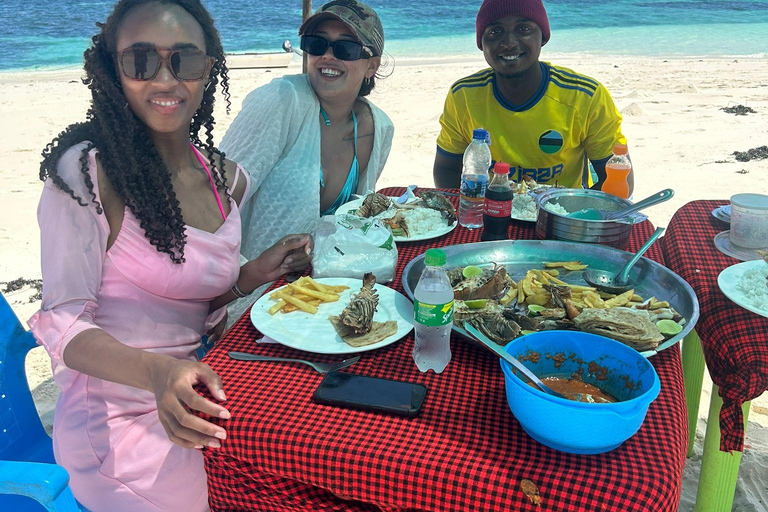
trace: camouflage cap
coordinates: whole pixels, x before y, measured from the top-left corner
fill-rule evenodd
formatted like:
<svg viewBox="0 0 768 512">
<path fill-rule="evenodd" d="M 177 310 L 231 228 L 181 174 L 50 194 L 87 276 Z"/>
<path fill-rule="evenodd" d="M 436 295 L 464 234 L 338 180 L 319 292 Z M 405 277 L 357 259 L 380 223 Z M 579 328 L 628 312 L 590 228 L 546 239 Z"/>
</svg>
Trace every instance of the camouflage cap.
<svg viewBox="0 0 768 512">
<path fill-rule="evenodd" d="M 382 56 L 384 44 L 384 32 L 379 16 L 370 6 L 356 0 L 332 0 L 319 8 L 300 26 L 299 35 L 311 33 L 320 22 L 327 19 L 335 19 L 339 20 L 349 27 L 362 44 L 370 48 L 375 56 Z"/>
</svg>

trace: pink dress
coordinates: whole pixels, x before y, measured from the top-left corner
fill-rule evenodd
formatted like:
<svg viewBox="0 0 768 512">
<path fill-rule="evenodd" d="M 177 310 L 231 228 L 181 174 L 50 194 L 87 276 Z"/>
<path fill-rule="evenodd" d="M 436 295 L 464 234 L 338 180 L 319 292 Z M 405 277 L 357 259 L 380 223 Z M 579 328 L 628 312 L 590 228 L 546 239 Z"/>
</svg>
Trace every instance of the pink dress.
<svg viewBox="0 0 768 512">
<path fill-rule="evenodd" d="M 225 307 L 209 315 L 210 301 L 230 289 L 239 275 L 241 229 L 239 209 L 233 200 L 225 223 L 213 234 L 187 226 L 186 263 L 176 264 L 150 244 L 134 215 L 126 207 L 122 227 L 113 246 L 105 250 L 110 230 L 104 214 L 98 215 L 84 183 L 79 160 L 84 143 L 69 149 L 59 161 L 59 174 L 88 205 L 83 207 L 49 180 L 45 184 L 37 213 L 42 234 L 42 270 L 44 283 L 42 307 L 28 322 L 32 331 L 51 356 L 54 380 L 62 391 L 55 410 L 53 441 L 56 461 L 68 470 L 75 498 L 91 511 L 198 511 L 207 510 L 207 490 L 202 453 L 171 443 L 160 422 L 153 393 L 92 377 L 67 368 L 61 356 L 70 340 L 80 332 L 98 327 L 128 346 L 183 359 L 195 360 L 194 351 L 200 345 L 201 335 L 223 317 Z M 91 181 L 98 197 L 95 149 L 89 153 Z M 237 175 L 247 179 L 247 174 L 239 168 Z"/>
</svg>

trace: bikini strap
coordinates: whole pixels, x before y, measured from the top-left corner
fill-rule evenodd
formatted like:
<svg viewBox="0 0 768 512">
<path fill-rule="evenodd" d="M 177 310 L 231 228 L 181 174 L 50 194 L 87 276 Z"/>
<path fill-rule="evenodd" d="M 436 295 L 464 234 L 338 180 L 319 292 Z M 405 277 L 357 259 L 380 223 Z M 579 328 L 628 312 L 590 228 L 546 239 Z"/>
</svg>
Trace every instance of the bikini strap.
<svg viewBox="0 0 768 512">
<path fill-rule="evenodd" d="M 216 187 L 210 171 L 202 156 L 192 143 L 190 141 L 190 145 L 196 157 L 199 162 L 203 167 L 208 175 L 211 186 L 221 213 L 224 220 L 226 220 L 226 216 L 221 199 Z"/>
<path fill-rule="evenodd" d="M 352 113 L 354 129 L 354 150 L 355 160 L 357 157 L 357 152 L 358 130 L 358 124 L 355 113 L 353 108 Z"/>
</svg>

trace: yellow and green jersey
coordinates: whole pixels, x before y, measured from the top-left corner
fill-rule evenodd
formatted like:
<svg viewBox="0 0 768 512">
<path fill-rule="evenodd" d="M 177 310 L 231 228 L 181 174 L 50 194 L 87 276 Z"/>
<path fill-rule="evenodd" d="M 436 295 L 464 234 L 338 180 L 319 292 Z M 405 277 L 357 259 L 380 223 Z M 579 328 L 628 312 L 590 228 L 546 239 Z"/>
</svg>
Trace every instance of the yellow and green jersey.
<svg viewBox="0 0 768 512">
<path fill-rule="evenodd" d="M 525 174 L 540 182 L 574 188 L 588 187 L 592 184 L 587 160 L 598 161 L 610 158 L 615 142 L 627 143 L 621 131 L 622 118 L 606 88 L 595 80 L 568 69 L 541 62 L 542 83 L 532 98 L 523 105 L 515 105 L 506 100 L 498 89 L 494 70 L 489 68 L 459 80 L 451 87 L 440 121 L 442 129 L 437 141 L 438 152 L 451 158 L 461 158 L 472 137 L 473 130 L 482 127 L 491 133 L 491 152 L 494 160 L 510 163 L 510 177 L 518 182 Z"/>
</svg>

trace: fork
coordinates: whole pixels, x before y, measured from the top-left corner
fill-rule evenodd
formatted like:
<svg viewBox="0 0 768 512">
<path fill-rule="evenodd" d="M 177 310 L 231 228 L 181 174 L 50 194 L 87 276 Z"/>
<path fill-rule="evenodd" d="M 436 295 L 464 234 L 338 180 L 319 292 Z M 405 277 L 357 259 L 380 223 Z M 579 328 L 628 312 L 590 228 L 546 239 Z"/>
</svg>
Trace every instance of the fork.
<svg viewBox="0 0 768 512">
<path fill-rule="evenodd" d="M 230 358 L 241 361 L 262 361 L 285 362 L 291 362 L 302 363 L 310 366 L 320 373 L 323 374 L 338 370 L 355 364 L 361 357 L 357 356 L 334 363 L 326 363 L 316 362 L 298 359 L 273 357 L 257 355 L 243 352 L 232 351 L 228 353 Z"/>
</svg>

